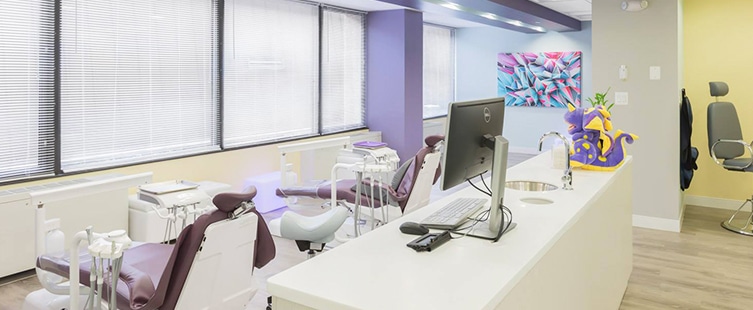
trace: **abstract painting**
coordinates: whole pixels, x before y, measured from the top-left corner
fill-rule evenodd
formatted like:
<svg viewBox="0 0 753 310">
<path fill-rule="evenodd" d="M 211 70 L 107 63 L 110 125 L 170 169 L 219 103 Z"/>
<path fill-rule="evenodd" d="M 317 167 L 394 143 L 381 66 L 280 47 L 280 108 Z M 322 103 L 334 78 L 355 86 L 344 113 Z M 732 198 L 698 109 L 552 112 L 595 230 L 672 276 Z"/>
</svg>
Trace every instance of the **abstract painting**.
<svg viewBox="0 0 753 310">
<path fill-rule="evenodd" d="M 497 67 L 498 96 L 505 96 L 505 105 L 510 106 L 567 107 L 567 103 L 573 103 L 576 107 L 580 107 L 581 97 L 581 51 L 572 52 L 549 52 L 499 53 Z"/>
</svg>

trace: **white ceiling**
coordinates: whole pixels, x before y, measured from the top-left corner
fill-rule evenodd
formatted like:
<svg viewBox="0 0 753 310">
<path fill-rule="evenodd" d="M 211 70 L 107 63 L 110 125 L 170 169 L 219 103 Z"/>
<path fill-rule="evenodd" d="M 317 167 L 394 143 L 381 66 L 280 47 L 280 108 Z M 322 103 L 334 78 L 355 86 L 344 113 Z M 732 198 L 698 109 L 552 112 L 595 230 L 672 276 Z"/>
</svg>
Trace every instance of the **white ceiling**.
<svg viewBox="0 0 753 310">
<path fill-rule="evenodd" d="M 582 21 L 591 21 L 591 0 L 529 0 L 556 11 Z"/>
</svg>

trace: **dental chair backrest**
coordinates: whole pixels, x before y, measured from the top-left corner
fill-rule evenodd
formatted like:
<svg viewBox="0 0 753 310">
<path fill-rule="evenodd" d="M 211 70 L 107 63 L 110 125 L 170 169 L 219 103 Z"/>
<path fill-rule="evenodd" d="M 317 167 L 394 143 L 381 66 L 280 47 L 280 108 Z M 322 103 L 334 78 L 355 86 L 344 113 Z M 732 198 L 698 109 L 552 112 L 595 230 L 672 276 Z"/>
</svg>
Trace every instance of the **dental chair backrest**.
<svg viewBox="0 0 753 310">
<path fill-rule="evenodd" d="M 416 154 L 398 185 L 393 187 L 397 194 L 397 202 L 404 214 L 414 211 L 428 204 L 432 185 L 436 183 L 440 176 L 441 172 L 440 162 L 441 154 L 439 148 L 441 143 L 444 139 L 444 135 L 433 135 L 425 138 L 426 145 Z"/>
<path fill-rule="evenodd" d="M 177 251 L 173 250 L 173 255 L 177 254 L 180 259 L 176 261 L 172 270 L 172 277 L 168 284 L 165 300 L 160 309 L 185 309 L 192 308 L 199 309 L 217 307 L 232 309 L 242 309 L 255 292 L 256 288 L 252 275 L 254 266 L 261 267 L 267 264 L 275 255 L 274 243 L 266 224 L 255 209 L 249 209 L 240 214 L 235 214 L 243 204 L 250 201 L 256 194 L 256 189 L 252 187 L 245 193 L 224 193 L 214 196 L 213 203 L 219 209 L 201 216 L 191 227 L 184 230 L 178 239 L 178 243 L 182 243 Z"/>
</svg>

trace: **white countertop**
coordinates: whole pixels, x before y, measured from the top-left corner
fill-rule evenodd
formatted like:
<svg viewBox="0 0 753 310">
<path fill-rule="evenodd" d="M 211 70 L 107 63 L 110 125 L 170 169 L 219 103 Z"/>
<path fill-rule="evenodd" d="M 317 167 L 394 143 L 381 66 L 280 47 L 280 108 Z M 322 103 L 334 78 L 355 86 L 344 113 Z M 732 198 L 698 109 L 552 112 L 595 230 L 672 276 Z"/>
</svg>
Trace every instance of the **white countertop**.
<svg viewBox="0 0 753 310">
<path fill-rule="evenodd" d="M 469 237 L 449 241 L 434 251 L 418 253 L 405 245 L 416 237 L 399 233 L 398 226 L 405 221 L 418 221 L 456 198 L 465 197 L 488 197 L 470 187 L 464 189 L 351 241 L 280 273 L 268 279 L 267 288 L 271 295 L 317 309 L 490 309 L 495 307 L 518 282 L 581 216 L 594 198 L 600 195 L 622 169 L 615 172 L 604 172 L 577 170 L 573 172 L 573 191 L 525 192 L 506 189 L 504 203 L 513 211 L 513 219 L 519 226 L 505 235 L 497 243 Z M 546 152 L 507 170 L 507 180 L 530 180 L 547 182 L 561 187 L 562 170 L 551 168 L 550 153 Z M 555 202 L 547 205 L 526 205 L 519 200 L 528 197 L 546 198 Z"/>
</svg>

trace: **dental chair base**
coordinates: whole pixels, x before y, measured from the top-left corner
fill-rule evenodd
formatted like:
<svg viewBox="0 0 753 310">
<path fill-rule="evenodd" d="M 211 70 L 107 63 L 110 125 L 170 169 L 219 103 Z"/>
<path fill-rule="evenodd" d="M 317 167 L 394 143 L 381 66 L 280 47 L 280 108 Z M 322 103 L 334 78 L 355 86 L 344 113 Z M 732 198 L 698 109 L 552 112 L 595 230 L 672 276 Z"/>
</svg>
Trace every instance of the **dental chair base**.
<svg viewBox="0 0 753 310">
<path fill-rule="evenodd" d="M 46 290 L 38 290 L 26 295 L 22 309 L 23 310 L 59 309 L 69 309 L 70 301 L 70 296 L 66 295 L 56 295 Z M 86 304 L 87 295 L 80 295 L 78 304 L 82 306 L 77 310 L 82 310 Z"/>
<path fill-rule="evenodd" d="M 345 207 L 341 205 L 337 205 L 326 213 L 311 217 L 305 216 L 292 212 L 285 212 L 279 220 L 280 230 L 281 237 L 295 241 L 300 251 L 307 252 L 308 258 L 312 258 L 316 253 L 322 251 L 327 243 L 335 240 L 335 233 L 343 224 L 349 215 L 349 210 Z"/>
</svg>

